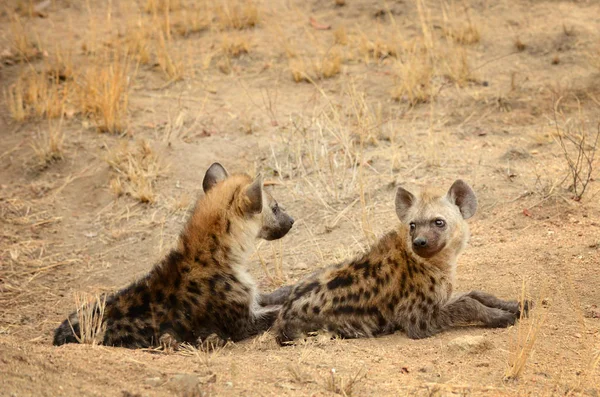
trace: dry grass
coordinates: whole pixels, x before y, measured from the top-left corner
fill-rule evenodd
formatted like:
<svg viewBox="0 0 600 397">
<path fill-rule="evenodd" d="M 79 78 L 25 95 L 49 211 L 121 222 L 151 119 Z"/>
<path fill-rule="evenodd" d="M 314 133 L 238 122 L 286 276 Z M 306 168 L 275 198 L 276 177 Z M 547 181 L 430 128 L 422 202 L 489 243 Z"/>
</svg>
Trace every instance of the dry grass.
<svg viewBox="0 0 600 397">
<path fill-rule="evenodd" d="M 144 9 L 147 13 L 154 14 L 161 12 L 163 13 L 178 10 L 183 6 L 181 0 L 146 0 L 146 3 Z"/>
<path fill-rule="evenodd" d="M 109 183 L 112 191 L 116 196 L 128 195 L 141 202 L 146 203 L 153 203 L 156 199 L 156 195 L 154 191 L 154 185 L 159 176 L 163 173 L 164 167 L 158 156 L 148 143 L 147 141 L 141 140 L 132 149 L 127 141 L 123 141 L 115 148 L 110 150 L 105 157 L 105 160 L 116 174 Z"/>
<path fill-rule="evenodd" d="M 127 127 L 127 121 L 129 101 L 130 75 L 131 71 L 129 57 L 117 53 L 113 53 L 99 59 L 89 66 L 83 75 L 81 84 L 79 88 L 79 102 L 82 113 L 93 120 L 97 129 L 101 132 L 116 133 L 123 133 Z"/>
<path fill-rule="evenodd" d="M 86 294 L 79 293 L 75 295 L 76 310 L 80 331 L 79 335 L 73 331 L 78 342 L 82 344 L 87 344 L 96 345 L 101 343 L 105 329 L 105 324 L 103 320 L 106 303 L 106 296 L 102 296 L 96 295 L 91 297 Z"/>
<path fill-rule="evenodd" d="M 223 53 L 227 56 L 232 57 L 238 57 L 244 54 L 248 54 L 250 50 L 250 43 L 247 36 L 239 34 L 239 35 L 234 34 L 232 35 L 224 35 L 221 44 L 221 49 Z"/>
<path fill-rule="evenodd" d="M 173 48 L 171 40 L 165 37 L 163 33 L 159 31 L 158 36 L 158 42 L 155 46 L 155 54 L 158 66 L 165 76 L 170 81 L 179 81 L 184 78 L 186 71 L 186 67 L 183 55 L 180 53 L 175 54 L 176 52 Z"/>
<path fill-rule="evenodd" d="M 332 368 L 329 372 L 328 376 L 325 377 L 325 389 L 330 392 L 341 395 L 345 397 L 351 397 L 356 390 L 356 388 L 359 384 L 366 376 L 362 369 L 358 371 L 355 375 L 347 378 L 347 379 L 337 374 L 336 368 Z"/>
<path fill-rule="evenodd" d="M 217 20 L 217 27 L 221 30 L 226 30 L 230 29 L 241 30 L 256 27 L 260 21 L 260 15 L 258 6 L 251 0 L 246 1 L 242 0 L 224 0 L 217 5 L 214 10 Z"/>
<path fill-rule="evenodd" d="M 397 79 L 396 84 L 392 92 L 392 96 L 395 100 L 407 102 L 412 106 L 422 103 L 426 103 L 435 95 L 432 81 L 434 74 L 434 67 L 431 59 L 425 49 L 418 45 L 413 45 L 396 64 L 396 72 Z"/>
<path fill-rule="evenodd" d="M 522 375 L 525 368 L 526 364 L 534 349 L 534 345 L 540 332 L 547 318 L 548 311 L 542 307 L 538 307 L 529 312 L 529 317 L 526 322 L 523 316 L 523 311 L 521 308 L 521 317 L 516 327 L 516 331 L 511 338 L 511 344 L 508 367 L 505 372 L 504 376 L 505 380 L 518 380 Z M 520 302 L 525 302 L 525 282 L 523 280 Z M 538 299 L 537 302 L 542 302 L 542 299 Z M 544 296 L 543 291 L 539 296 Z"/>
<path fill-rule="evenodd" d="M 5 99 L 11 116 L 13 120 L 21 122 L 32 117 L 44 117 L 50 119 L 61 117 L 64 112 L 66 102 L 69 97 L 71 89 L 70 85 L 61 83 L 61 77 L 57 74 L 51 73 L 50 76 L 45 72 L 37 72 L 33 68 L 28 70 L 25 74 L 21 75 L 15 84 L 9 87 L 4 92 Z"/>
<path fill-rule="evenodd" d="M 53 162 L 64 159 L 65 152 L 64 143 L 64 134 L 62 130 L 62 119 L 61 122 L 55 125 L 50 124 L 48 130 L 40 135 L 36 140 L 31 143 L 31 146 L 35 154 L 37 166 L 44 168 Z"/>
<path fill-rule="evenodd" d="M 15 14 L 11 15 L 10 30 L 11 33 L 10 40 L 11 51 L 15 59 L 22 62 L 28 62 L 40 55 L 40 51 L 37 45 L 32 40 L 29 35 L 20 18 Z"/>
</svg>

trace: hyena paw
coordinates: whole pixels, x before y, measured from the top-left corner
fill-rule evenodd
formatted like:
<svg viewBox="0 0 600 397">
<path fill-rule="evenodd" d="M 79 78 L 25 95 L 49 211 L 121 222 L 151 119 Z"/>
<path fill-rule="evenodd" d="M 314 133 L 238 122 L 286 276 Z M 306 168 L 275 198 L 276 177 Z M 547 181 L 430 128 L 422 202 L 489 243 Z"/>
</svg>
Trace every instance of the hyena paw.
<svg viewBox="0 0 600 397">
<path fill-rule="evenodd" d="M 175 337 L 168 333 L 163 333 L 165 334 L 161 335 L 159 339 L 160 345 L 165 352 L 170 353 L 179 349 L 179 343 Z"/>
<path fill-rule="evenodd" d="M 517 317 L 521 318 L 521 311 L 522 309 L 522 314 L 523 318 L 524 318 L 528 317 L 529 313 L 529 312 L 534 306 L 534 302 L 531 300 L 526 300 L 521 303 L 518 303 L 518 309 L 516 313 Z"/>
<path fill-rule="evenodd" d="M 197 338 L 197 346 L 199 350 L 206 351 L 213 351 L 220 348 L 224 347 L 227 343 L 227 341 L 216 334 L 212 334 L 204 338 Z"/>
<path fill-rule="evenodd" d="M 489 321 L 486 325 L 491 328 L 506 328 L 512 325 L 514 325 L 519 318 L 519 314 L 504 310 L 498 309 L 497 315 Z"/>
</svg>

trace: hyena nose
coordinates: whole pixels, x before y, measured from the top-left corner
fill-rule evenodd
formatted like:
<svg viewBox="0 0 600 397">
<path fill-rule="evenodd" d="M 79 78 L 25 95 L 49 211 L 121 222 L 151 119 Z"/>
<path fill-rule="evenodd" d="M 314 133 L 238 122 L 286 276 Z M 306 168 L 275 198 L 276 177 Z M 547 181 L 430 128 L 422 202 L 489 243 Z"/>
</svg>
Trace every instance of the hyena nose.
<svg viewBox="0 0 600 397">
<path fill-rule="evenodd" d="M 295 221 L 294 220 L 294 219 L 290 217 L 290 224 L 293 225 Z"/>
<path fill-rule="evenodd" d="M 427 241 L 425 238 L 421 237 L 417 237 L 414 241 L 413 239 L 413 246 L 417 247 L 419 248 L 424 247 L 427 245 Z"/>
</svg>

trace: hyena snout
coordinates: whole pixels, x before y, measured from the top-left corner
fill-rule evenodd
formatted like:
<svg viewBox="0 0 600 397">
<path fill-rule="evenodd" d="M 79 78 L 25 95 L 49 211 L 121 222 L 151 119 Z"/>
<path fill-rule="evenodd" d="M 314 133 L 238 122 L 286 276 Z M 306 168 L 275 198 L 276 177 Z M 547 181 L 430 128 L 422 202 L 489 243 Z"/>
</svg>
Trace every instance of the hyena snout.
<svg viewBox="0 0 600 397">
<path fill-rule="evenodd" d="M 280 209 L 278 209 L 274 212 L 274 216 L 264 222 L 264 224 L 259 234 L 259 237 L 269 241 L 274 240 L 281 238 L 287 234 L 292 227 L 294 223 L 294 219 L 284 211 Z"/>
<path fill-rule="evenodd" d="M 418 237 L 413 240 L 413 246 L 418 249 L 421 248 L 426 248 L 428 244 L 428 242 L 426 238 L 424 237 Z"/>
</svg>

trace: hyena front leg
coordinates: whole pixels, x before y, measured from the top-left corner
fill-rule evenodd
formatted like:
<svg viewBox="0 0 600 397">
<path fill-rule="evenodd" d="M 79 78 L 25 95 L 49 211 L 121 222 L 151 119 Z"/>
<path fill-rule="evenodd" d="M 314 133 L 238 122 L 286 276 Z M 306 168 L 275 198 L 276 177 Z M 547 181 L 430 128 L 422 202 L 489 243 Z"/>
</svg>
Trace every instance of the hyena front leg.
<svg viewBox="0 0 600 397">
<path fill-rule="evenodd" d="M 523 308 L 523 315 L 527 316 L 530 308 L 532 307 L 532 302 L 526 299 L 521 306 L 521 304 L 521 303 L 515 300 L 510 301 L 506 301 L 498 298 L 491 294 L 480 291 L 472 291 L 464 295 L 470 297 L 478 301 L 487 307 L 500 309 L 514 313 L 518 317 L 520 317 L 521 311 L 521 307 Z"/>
<path fill-rule="evenodd" d="M 317 331 L 323 327 L 323 322 L 316 317 L 310 318 L 300 313 L 290 310 L 281 312 L 274 325 L 274 328 L 277 342 L 281 345 L 286 345 L 290 342 L 310 332 Z"/>
<path fill-rule="evenodd" d="M 518 317 L 515 313 L 497 308 L 489 307 L 470 296 L 466 295 L 458 295 L 454 297 L 440 309 L 439 316 L 439 323 L 442 327 L 447 328 L 455 325 L 475 323 L 481 323 L 485 326 L 491 328 L 504 328 L 514 324 Z"/>
<path fill-rule="evenodd" d="M 459 295 L 451 298 L 449 302 L 433 311 L 433 313 L 425 319 L 411 323 L 406 330 L 408 337 L 417 339 L 428 337 L 449 328 L 459 325 L 478 323 L 490 328 L 504 328 L 514 324 L 518 318 L 516 314 L 505 310 L 489 307 L 467 295 Z"/>
<path fill-rule="evenodd" d="M 286 302 L 291 293 L 293 289 L 292 285 L 287 286 L 283 286 L 269 294 L 260 294 L 259 299 L 259 304 L 262 306 L 281 305 Z"/>
</svg>

